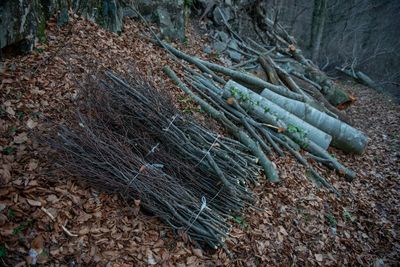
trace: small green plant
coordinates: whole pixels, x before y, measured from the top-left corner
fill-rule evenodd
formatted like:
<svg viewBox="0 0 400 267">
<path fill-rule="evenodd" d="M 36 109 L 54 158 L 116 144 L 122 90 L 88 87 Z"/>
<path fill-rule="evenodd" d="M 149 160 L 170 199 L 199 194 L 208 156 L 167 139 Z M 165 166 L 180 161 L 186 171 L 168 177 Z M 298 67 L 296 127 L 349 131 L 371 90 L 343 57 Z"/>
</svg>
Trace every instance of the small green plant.
<svg viewBox="0 0 400 267">
<path fill-rule="evenodd" d="M 332 227 L 336 227 L 337 223 L 337 222 L 335 218 L 332 214 L 327 214 L 326 213 L 325 218 L 330 226 Z"/>
<path fill-rule="evenodd" d="M 193 0 L 184 0 L 184 6 L 187 8 L 191 8 L 193 4 Z"/>
<path fill-rule="evenodd" d="M 14 228 L 12 233 L 15 235 L 25 230 L 26 228 L 25 224 L 22 224 Z"/>
<path fill-rule="evenodd" d="M 294 125 L 290 124 L 289 124 L 287 128 L 287 131 L 290 133 L 298 133 L 299 136 L 303 139 L 305 139 L 307 137 L 307 133 L 302 129 Z"/>
<path fill-rule="evenodd" d="M 18 226 L 14 228 L 12 233 L 15 235 L 24 231 L 29 228 L 33 226 L 34 222 L 34 220 L 29 220 L 24 222 L 23 222 Z"/>
<path fill-rule="evenodd" d="M 343 212 L 343 216 L 346 221 L 349 221 L 354 222 L 355 220 L 349 211 L 345 210 Z"/>
<path fill-rule="evenodd" d="M 39 19 L 38 31 L 37 32 L 37 37 L 40 43 L 47 43 L 47 39 L 45 31 L 46 29 L 46 19 L 44 15 L 45 14 L 42 14 Z"/>
<path fill-rule="evenodd" d="M 189 44 L 188 38 L 185 36 L 183 40 L 183 43 L 187 48 Z"/>
<path fill-rule="evenodd" d="M 32 112 L 31 115 L 32 118 L 37 118 L 35 119 L 41 118 L 39 117 L 43 114 L 40 112 Z"/>
<path fill-rule="evenodd" d="M 23 120 L 24 116 L 24 112 L 22 111 L 18 111 L 16 114 L 18 119 L 21 120 Z"/>
<path fill-rule="evenodd" d="M 250 98 L 251 97 L 247 94 L 240 92 L 239 91 L 240 100 L 243 102 L 245 102 L 249 100 Z"/>
<path fill-rule="evenodd" d="M 49 255 L 49 253 L 45 250 L 44 250 L 39 254 L 44 257 L 48 257 Z"/>
<path fill-rule="evenodd" d="M 291 133 L 295 133 L 300 131 L 300 129 L 298 127 L 291 124 L 289 124 L 287 128 L 287 131 Z"/>
<path fill-rule="evenodd" d="M 264 109 L 264 113 L 268 113 L 270 110 L 271 109 L 265 106 Z"/>
<path fill-rule="evenodd" d="M 7 136 L 7 137 L 11 137 L 16 133 L 17 129 L 14 125 L 13 127 L 10 127 L 12 128 L 8 131 Z"/>
<path fill-rule="evenodd" d="M 8 155 L 14 154 L 13 153 L 15 150 L 16 149 L 10 146 L 7 146 L 3 148 L 3 154 Z"/>
<path fill-rule="evenodd" d="M 309 142 L 308 141 L 304 141 L 301 145 L 302 148 L 304 149 L 308 148 L 309 144 Z"/>
<path fill-rule="evenodd" d="M 232 95 L 232 96 L 237 97 L 239 93 L 239 91 L 236 87 L 232 86 L 230 87 L 230 91 Z"/>
<path fill-rule="evenodd" d="M 44 49 L 42 48 L 35 48 L 35 51 L 39 53 L 43 53 L 44 51 Z"/>
<path fill-rule="evenodd" d="M 0 118 L 6 115 L 6 111 L 2 108 L 0 106 Z"/>
<path fill-rule="evenodd" d="M 7 216 L 10 220 L 11 219 L 15 217 L 16 215 L 15 211 L 14 210 L 10 208 L 9 210 L 8 208 Z"/>
<path fill-rule="evenodd" d="M 6 248 L 4 244 L 1 244 L 0 247 L 0 258 L 5 258 L 5 257 L 7 253 L 7 252 Z"/>
<path fill-rule="evenodd" d="M 213 55 L 214 59 L 220 60 L 221 58 L 221 54 L 219 53 L 214 53 Z"/>
<path fill-rule="evenodd" d="M 195 112 L 200 113 L 204 113 L 204 110 L 203 110 L 199 107 L 195 105 L 192 98 L 184 95 L 182 95 L 178 97 L 178 102 L 182 104 L 183 112 L 184 113 L 190 113 Z"/>
<path fill-rule="evenodd" d="M 238 223 L 239 225 L 242 229 L 244 228 L 248 228 L 248 224 L 246 223 L 244 218 L 240 216 L 233 216 L 232 218 L 234 222 Z"/>
</svg>

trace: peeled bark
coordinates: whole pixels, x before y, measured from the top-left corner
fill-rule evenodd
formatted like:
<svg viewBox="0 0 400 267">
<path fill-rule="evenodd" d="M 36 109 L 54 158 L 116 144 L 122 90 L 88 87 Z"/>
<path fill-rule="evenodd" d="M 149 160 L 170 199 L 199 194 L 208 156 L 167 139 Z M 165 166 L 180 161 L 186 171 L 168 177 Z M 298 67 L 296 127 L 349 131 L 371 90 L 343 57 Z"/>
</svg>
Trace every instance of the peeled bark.
<svg viewBox="0 0 400 267">
<path fill-rule="evenodd" d="M 360 131 L 343 122 L 324 113 L 302 102 L 290 99 L 277 94 L 267 89 L 265 89 L 260 95 L 278 105 L 282 108 L 297 116 L 310 124 L 332 136 L 332 145 L 346 152 L 362 154 L 366 147 L 368 138 Z"/>
<path fill-rule="evenodd" d="M 285 123 L 287 127 L 286 131 L 298 132 L 305 139 L 309 139 L 321 147 L 325 149 L 329 147 L 332 137 L 326 133 L 306 122 L 295 115 L 285 110 L 278 105 L 241 85 L 230 79 L 225 85 L 223 94 L 225 98 L 233 97 L 239 100 L 241 106 L 255 116 L 266 118 L 269 123 L 277 123 L 270 120 L 270 113 L 277 118 Z"/>
</svg>

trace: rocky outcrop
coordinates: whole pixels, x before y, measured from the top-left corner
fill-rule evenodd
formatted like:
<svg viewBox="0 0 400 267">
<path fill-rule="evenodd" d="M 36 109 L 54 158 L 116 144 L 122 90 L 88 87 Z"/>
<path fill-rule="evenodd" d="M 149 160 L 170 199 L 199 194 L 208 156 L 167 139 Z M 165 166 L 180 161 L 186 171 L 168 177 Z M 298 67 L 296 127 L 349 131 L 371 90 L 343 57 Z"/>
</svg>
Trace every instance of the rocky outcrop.
<svg viewBox="0 0 400 267">
<path fill-rule="evenodd" d="M 122 31 L 123 27 L 122 18 L 123 20 L 123 2 L 118 0 L 72 0 L 72 8 L 76 13 L 81 15 L 95 22 L 100 25 L 104 28 L 112 32 L 118 33 Z"/>
<path fill-rule="evenodd" d="M 190 8 L 188 0 L 177 0 L 173 1 L 167 0 L 155 0 L 151 1 L 145 0 L 135 0 L 133 5 L 147 20 L 152 21 L 157 23 L 160 29 L 162 36 L 171 39 L 175 39 L 183 41 L 185 37 L 185 10 Z M 130 7 L 126 7 L 126 14 L 130 14 L 131 17 L 137 17 L 137 14 L 136 14 L 130 10 Z"/>
<path fill-rule="evenodd" d="M 76 13 L 81 15 L 97 23 L 106 29 L 110 31 L 118 33 L 123 30 L 123 19 L 124 15 L 135 17 L 137 16 L 129 6 L 130 5 L 135 6 L 147 19 L 156 22 L 159 26 L 164 38 L 184 40 L 185 11 L 188 1 L 180 0 L 173 1 L 165 0 L 157 0 L 153 1 L 141 0 L 132 1 L 122 0 L 18 0 L 2 0 L 0 3 L 0 46 L 3 55 L 10 53 L 10 55 L 24 53 L 31 51 L 36 41 L 43 42 L 45 38 L 44 32 L 47 20 L 52 16 L 57 14 L 59 27 L 68 22 L 68 10 L 72 10 Z"/>
<path fill-rule="evenodd" d="M 58 12 L 60 12 L 58 16 L 59 25 L 65 24 L 68 20 L 68 9 L 71 9 L 80 14 L 96 22 L 105 28 L 114 32 L 118 32 L 122 30 L 122 7 L 118 0 L 75 0 L 71 1 L 65 0 L 21 0 L 17 1 L 13 0 L 2 0 L 0 4 L 0 47 L 3 53 L 7 53 L 16 54 L 29 52 L 33 47 L 35 41 L 44 42 L 46 37 L 44 33 L 47 20 Z"/>
<path fill-rule="evenodd" d="M 36 1 L 22 0 L 18 1 L 12 0 L 5 0 L 0 2 L 0 48 L 4 48 L 12 45 L 14 49 L 9 50 L 19 50 L 13 52 L 28 52 L 32 49 L 35 39 L 37 38 L 41 39 L 44 32 L 45 24 L 46 20 L 51 13 L 52 15 L 57 7 L 57 1 Z"/>
</svg>

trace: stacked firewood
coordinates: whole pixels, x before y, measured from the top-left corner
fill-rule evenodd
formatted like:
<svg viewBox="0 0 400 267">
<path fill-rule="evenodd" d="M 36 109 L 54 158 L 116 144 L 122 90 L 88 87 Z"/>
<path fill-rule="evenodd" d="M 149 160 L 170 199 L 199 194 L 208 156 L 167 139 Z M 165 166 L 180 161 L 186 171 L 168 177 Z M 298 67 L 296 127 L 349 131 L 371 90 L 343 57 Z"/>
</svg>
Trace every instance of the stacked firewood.
<svg viewBox="0 0 400 267">
<path fill-rule="evenodd" d="M 241 52 L 246 59 L 239 64 L 227 67 L 189 55 L 156 38 L 155 42 L 170 52 L 183 66 L 186 72 L 184 81 L 180 80 L 170 68 L 164 67 L 165 73 L 172 79 L 206 111 L 223 125 L 228 131 L 249 148 L 253 156 L 257 157 L 268 179 L 272 182 L 279 182 L 279 176 L 268 156 L 274 151 L 280 156 L 284 155 L 283 150 L 288 150 L 312 175 L 312 180 L 328 188 L 339 195 L 338 190 L 315 170 L 310 161 L 316 161 L 336 171 L 350 182 L 354 179 L 355 173 L 347 168 L 327 151 L 330 145 L 349 153 L 361 154 L 365 150 L 368 138 L 360 131 L 350 125 L 350 120 L 340 109 L 350 104 L 355 99 L 343 90 L 312 63 L 303 56 L 300 50 L 296 48 L 293 40 L 279 24 L 267 27 L 269 39 L 262 44 L 250 39 L 246 41 L 231 29 L 229 24 L 225 21 L 226 27 L 239 47 L 236 51 Z M 249 70 L 261 69 L 265 75 L 256 75 Z M 307 158 L 302 155 L 301 150 L 307 151 Z M 196 66 L 197 70 L 190 67 Z M 180 62 L 184 60 L 187 64 Z"/>
<path fill-rule="evenodd" d="M 349 118 L 337 107 L 344 107 L 354 100 L 308 60 L 297 49 L 292 38 L 278 25 L 266 25 L 269 40 L 261 44 L 252 40 L 244 41 L 224 20 L 227 28 L 239 46 L 236 50 L 246 57 L 244 61 L 233 66 L 227 67 L 189 55 L 160 40 L 150 28 L 151 40 L 166 49 L 183 68 L 183 79 L 179 78 L 171 68 L 165 66 L 164 71 L 187 95 L 231 134 L 233 139 L 211 131 L 176 109 L 170 96 L 164 91 L 154 88 L 136 72 L 124 78 L 106 71 L 102 78 L 88 81 L 82 88 L 84 100 L 76 120 L 62 127 L 51 143 L 58 153 L 59 162 L 64 169 L 105 191 L 119 194 L 126 199 L 140 199 L 142 207 L 157 216 L 178 233 L 189 236 L 192 240 L 212 247 L 223 246 L 229 232 L 229 218 L 254 201 L 248 184 L 257 184 L 261 169 L 270 182 L 279 182 L 280 178 L 275 165 L 271 160 L 273 154 L 282 157 L 289 153 L 309 171 L 308 179 L 340 196 L 339 190 L 315 169 L 314 160 L 336 171 L 348 181 L 352 181 L 356 174 L 347 168 L 326 150 L 330 145 L 349 153 L 363 153 L 367 143 L 367 137 L 349 124 Z M 262 69 L 265 75 L 261 78 L 247 71 L 255 68 Z"/>
<path fill-rule="evenodd" d="M 58 164 L 65 170 L 100 190 L 119 194 L 126 200 L 140 200 L 141 207 L 158 217 L 178 233 L 189 236 L 192 240 L 215 248 L 224 243 L 230 228 L 229 219 L 254 201 L 252 194 L 248 187 L 249 183 L 256 184 L 261 171 L 256 157 L 251 155 L 248 148 L 239 142 L 207 129 L 193 119 L 175 108 L 170 95 L 156 89 L 142 78 L 137 72 L 132 72 L 128 79 L 124 79 L 110 72 L 106 72 L 102 80 L 91 79 L 82 86 L 82 100 L 77 117 L 61 127 L 50 143 L 57 152 Z"/>
</svg>

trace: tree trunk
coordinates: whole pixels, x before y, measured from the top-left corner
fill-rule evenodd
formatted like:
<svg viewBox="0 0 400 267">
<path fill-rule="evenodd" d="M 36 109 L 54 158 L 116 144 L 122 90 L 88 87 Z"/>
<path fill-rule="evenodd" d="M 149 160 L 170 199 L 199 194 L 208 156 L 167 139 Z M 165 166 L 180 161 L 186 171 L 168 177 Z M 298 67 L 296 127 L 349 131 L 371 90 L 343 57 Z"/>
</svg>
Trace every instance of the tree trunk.
<svg viewBox="0 0 400 267">
<path fill-rule="evenodd" d="M 311 56 L 312 61 L 316 62 L 316 59 L 317 61 L 320 50 L 323 33 L 326 18 L 327 10 L 327 0 L 314 0 L 314 6 L 311 27 L 311 36 L 310 40 Z"/>
</svg>

